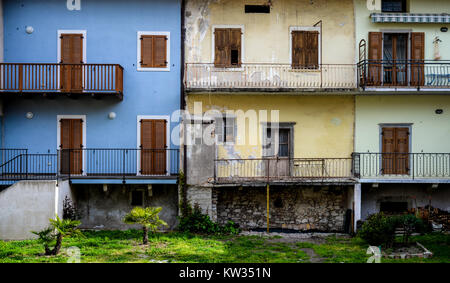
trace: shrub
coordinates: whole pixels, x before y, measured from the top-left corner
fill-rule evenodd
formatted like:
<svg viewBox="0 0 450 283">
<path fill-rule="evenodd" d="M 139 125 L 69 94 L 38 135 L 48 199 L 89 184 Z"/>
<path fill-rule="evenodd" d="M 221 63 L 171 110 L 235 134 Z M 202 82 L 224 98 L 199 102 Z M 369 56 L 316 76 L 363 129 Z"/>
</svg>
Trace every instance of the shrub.
<svg viewBox="0 0 450 283">
<path fill-rule="evenodd" d="M 138 224 L 142 225 L 143 231 L 143 244 L 148 244 L 148 233 L 149 229 L 153 234 L 161 226 L 167 226 L 167 223 L 159 218 L 159 214 L 163 208 L 159 207 L 148 207 L 144 208 L 140 207 L 134 207 L 132 211 L 125 216 L 123 221 L 128 224 Z"/>
<path fill-rule="evenodd" d="M 403 228 L 403 244 L 407 245 L 409 242 L 410 237 L 413 232 L 416 231 L 423 232 L 426 228 L 426 227 L 422 220 L 413 215 L 408 214 L 408 215 L 395 216 L 394 220 L 396 227 L 400 227 Z"/>
<path fill-rule="evenodd" d="M 49 227 L 43 230 L 38 232 L 34 231 L 31 232 L 38 236 L 38 241 L 44 245 L 45 255 L 57 255 L 61 248 L 62 242 L 64 237 L 80 236 L 81 234 L 77 228 L 81 223 L 80 221 L 67 219 L 60 219 L 57 214 L 55 219 L 49 219 L 50 223 Z M 53 244 L 53 248 L 49 247 Z"/>
<path fill-rule="evenodd" d="M 78 220 L 80 220 L 82 217 L 82 213 L 68 196 L 66 196 L 63 202 L 63 219 Z"/>
<path fill-rule="evenodd" d="M 369 216 L 368 218 L 363 224 L 359 232 L 358 231 L 358 236 L 364 240 L 369 244 L 374 246 L 378 246 L 382 245 L 387 248 L 392 247 L 395 237 L 395 232 L 396 224 L 393 218 L 386 216 L 382 213 L 378 213 Z"/>
<path fill-rule="evenodd" d="M 189 206 L 185 209 L 183 216 L 180 218 L 180 222 L 178 227 L 179 231 L 196 233 L 213 234 L 239 234 L 240 230 L 237 224 L 232 221 L 228 221 L 227 224 L 222 226 L 217 223 L 213 222 L 208 215 L 203 214 L 199 206 L 195 205 L 193 209 Z"/>
</svg>

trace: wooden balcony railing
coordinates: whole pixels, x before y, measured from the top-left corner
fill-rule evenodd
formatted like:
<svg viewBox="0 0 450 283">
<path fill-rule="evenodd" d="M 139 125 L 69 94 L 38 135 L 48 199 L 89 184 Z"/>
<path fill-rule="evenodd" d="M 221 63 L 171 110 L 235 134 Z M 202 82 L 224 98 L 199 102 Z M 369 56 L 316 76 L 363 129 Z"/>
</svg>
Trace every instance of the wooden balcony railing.
<svg viewBox="0 0 450 283">
<path fill-rule="evenodd" d="M 71 64 L 37 63 L 0 63 L 0 93 L 75 93 L 110 94 L 123 96 L 123 67 L 117 64 Z"/>
<path fill-rule="evenodd" d="M 323 64 L 315 68 L 311 68 L 298 66 L 294 67 L 290 64 L 264 63 L 244 63 L 237 67 L 233 68 L 221 68 L 217 67 L 212 63 L 186 63 L 186 67 L 184 82 L 187 89 L 256 89 L 261 90 L 265 89 L 269 91 L 278 90 L 313 89 L 357 89 L 357 74 L 356 65 L 352 64 Z"/>
</svg>

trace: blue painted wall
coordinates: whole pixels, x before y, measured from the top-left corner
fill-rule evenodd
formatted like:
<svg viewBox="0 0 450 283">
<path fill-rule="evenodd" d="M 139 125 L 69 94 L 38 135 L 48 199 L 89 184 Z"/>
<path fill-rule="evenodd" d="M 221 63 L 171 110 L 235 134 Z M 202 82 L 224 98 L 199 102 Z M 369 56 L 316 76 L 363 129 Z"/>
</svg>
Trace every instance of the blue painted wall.
<svg viewBox="0 0 450 283">
<path fill-rule="evenodd" d="M 57 63 L 57 31 L 63 29 L 87 31 L 87 63 L 110 63 L 119 64 L 124 67 L 124 97 L 122 102 L 117 99 L 107 98 L 99 100 L 89 97 L 83 97 L 76 100 L 64 97 L 54 99 L 40 98 L 27 99 L 23 98 L 4 101 L 4 148 L 28 148 L 30 152 L 40 153 L 55 152 L 57 148 L 57 115 L 71 114 L 76 115 L 86 115 L 87 124 L 86 148 L 103 147 L 116 147 L 137 148 L 137 115 L 170 115 L 179 108 L 180 83 L 180 0 L 81 0 L 81 11 L 67 11 L 65 0 L 3 0 L 5 45 L 3 61 L 14 63 Z M 137 31 L 170 31 L 170 72 L 139 72 L 136 67 L 137 55 Z M 113 110 L 118 116 L 113 120 L 108 119 L 108 114 Z M 34 30 L 33 34 L 27 34 L 25 30 L 26 26 L 32 26 Z M 24 116 L 28 112 L 34 112 L 34 118 L 29 120 Z M 171 129 L 178 124 L 171 122 Z M 176 148 L 172 142 L 171 148 Z"/>
</svg>

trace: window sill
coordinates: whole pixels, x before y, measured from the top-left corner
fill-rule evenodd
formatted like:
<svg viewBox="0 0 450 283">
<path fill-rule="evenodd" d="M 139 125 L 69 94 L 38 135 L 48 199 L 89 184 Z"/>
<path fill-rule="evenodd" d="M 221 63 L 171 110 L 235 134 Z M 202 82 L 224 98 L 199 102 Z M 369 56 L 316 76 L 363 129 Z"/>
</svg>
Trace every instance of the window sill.
<svg viewBox="0 0 450 283">
<path fill-rule="evenodd" d="M 168 72 L 170 71 L 170 67 L 160 68 L 147 68 L 137 67 L 137 71 L 142 72 Z"/>
</svg>

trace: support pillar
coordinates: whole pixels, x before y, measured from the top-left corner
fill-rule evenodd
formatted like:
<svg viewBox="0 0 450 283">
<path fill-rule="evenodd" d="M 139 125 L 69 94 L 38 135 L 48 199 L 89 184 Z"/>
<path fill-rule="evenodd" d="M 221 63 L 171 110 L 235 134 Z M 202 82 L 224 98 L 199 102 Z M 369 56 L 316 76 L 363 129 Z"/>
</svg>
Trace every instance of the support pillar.
<svg viewBox="0 0 450 283">
<path fill-rule="evenodd" d="M 357 221 L 361 219 L 361 183 L 358 183 L 354 185 L 354 195 L 353 199 L 354 205 L 354 224 L 353 222 L 354 231 L 352 232 L 356 232 L 357 227 L 356 225 Z"/>
</svg>

